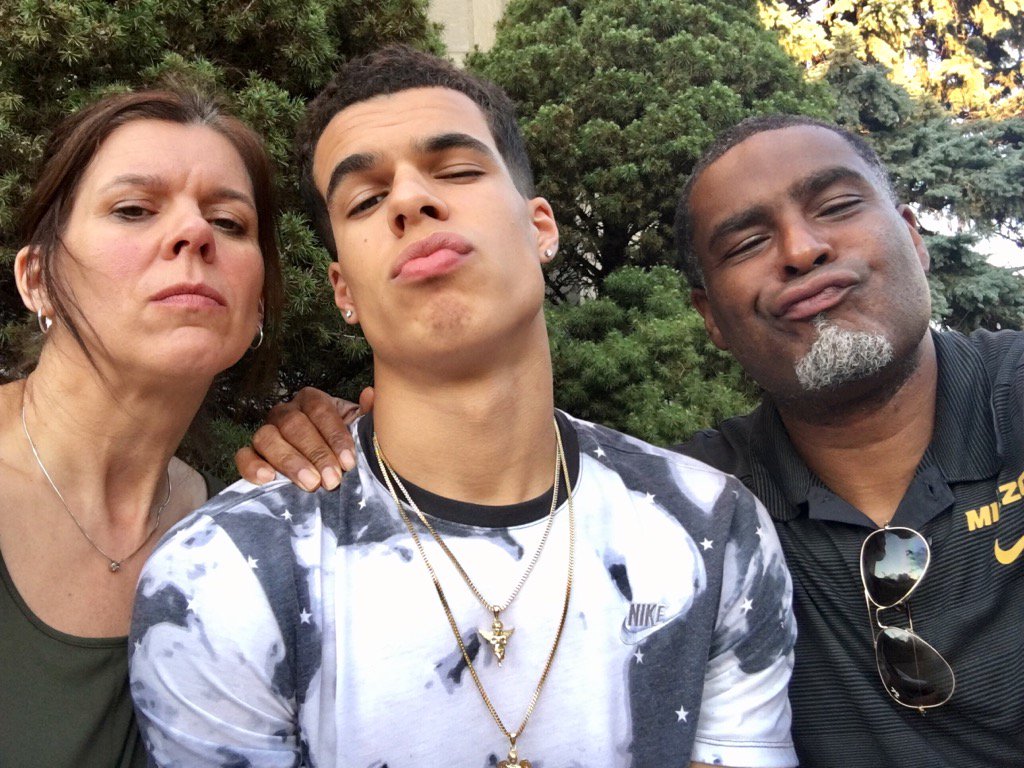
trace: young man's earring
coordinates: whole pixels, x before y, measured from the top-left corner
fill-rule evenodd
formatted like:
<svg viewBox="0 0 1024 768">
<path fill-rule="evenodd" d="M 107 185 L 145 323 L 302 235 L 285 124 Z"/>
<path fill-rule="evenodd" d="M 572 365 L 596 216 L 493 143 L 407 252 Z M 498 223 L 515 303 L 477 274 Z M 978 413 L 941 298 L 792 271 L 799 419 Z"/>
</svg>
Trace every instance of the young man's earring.
<svg viewBox="0 0 1024 768">
<path fill-rule="evenodd" d="M 352 309 L 346 309 L 344 312 L 344 316 L 346 319 L 350 319 L 353 317 L 354 313 Z"/>
</svg>

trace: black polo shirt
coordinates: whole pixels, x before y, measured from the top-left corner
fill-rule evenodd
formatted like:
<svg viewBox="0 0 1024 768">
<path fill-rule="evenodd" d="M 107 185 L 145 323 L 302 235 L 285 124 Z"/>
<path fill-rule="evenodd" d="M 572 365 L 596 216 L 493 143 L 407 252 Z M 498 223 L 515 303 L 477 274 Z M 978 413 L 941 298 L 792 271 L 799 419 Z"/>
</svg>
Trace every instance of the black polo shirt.
<svg viewBox="0 0 1024 768">
<path fill-rule="evenodd" d="M 864 514 L 832 493 L 800 460 L 773 405 L 767 401 L 750 414 L 724 422 L 719 431 L 704 431 L 676 449 L 735 475 L 763 501 L 774 520 L 794 581 L 794 605 L 799 633 L 790 696 L 793 709 L 793 735 L 802 765 L 855 767 L 1024 766 L 1024 540 L 1024 333 L 979 331 L 968 337 L 953 332 L 933 333 L 938 361 L 938 388 L 934 436 L 890 524 L 920 530 L 932 546 L 931 566 L 910 601 L 914 629 L 949 661 L 957 678 L 950 702 L 923 715 L 894 702 L 882 687 L 874 659 L 871 624 L 858 569 L 862 539 L 876 526 Z M 897 609 L 883 612 L 885 623 L 905 627 L 906 619 Z"/>
</svg>

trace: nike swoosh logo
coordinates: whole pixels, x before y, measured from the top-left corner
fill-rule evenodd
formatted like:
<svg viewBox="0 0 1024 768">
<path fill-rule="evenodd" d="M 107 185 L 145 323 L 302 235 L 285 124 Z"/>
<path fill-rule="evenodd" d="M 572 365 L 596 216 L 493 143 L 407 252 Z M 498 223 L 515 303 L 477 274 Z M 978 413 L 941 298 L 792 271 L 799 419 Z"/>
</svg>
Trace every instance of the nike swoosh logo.
<svg viewBox="0 0 1024 768">
<path fill-rule="evenodd" d="M 1009 565 L 1015 562 L 1024 552 L 1024 535 L 1013 546 L 1008 549 L 1002 549 L 999 544 L 998 539 L 994 542 L 994 554 L 997 561 L 1003 565 Z"/>
</svg>

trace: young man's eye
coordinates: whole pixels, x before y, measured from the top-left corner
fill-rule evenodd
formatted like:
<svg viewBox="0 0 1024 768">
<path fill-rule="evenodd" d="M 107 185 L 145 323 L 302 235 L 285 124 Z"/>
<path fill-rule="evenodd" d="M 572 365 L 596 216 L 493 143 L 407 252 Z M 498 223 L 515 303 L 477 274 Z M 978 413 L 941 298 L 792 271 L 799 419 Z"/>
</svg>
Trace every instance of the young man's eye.
<svg viewBox="0 0 1024 768">
<path fill-rule="evenodd" d="M 767 241 L 767 237 L 763 235 L 755 235 L 747 238 L 728 250 L 723 257 L 723 261 L 725 261 L 746 255 L 758 248 L 762 244 Z"/>
<path fill-rule="evenodd" d="M 351 208 L 348 213 L 349 216 L 353 216 L 368 211 L 374 207 L 384 199 L 385 195 L 383 192 L 363 199 Z"/>
<path fill-rule="evenodd" d="M 484 174 L 484 171 L 478 168 L 459 167 L 447 169 L 438 174 L 439 178 L 451 180 L 478 178 Z"/>
</svg>

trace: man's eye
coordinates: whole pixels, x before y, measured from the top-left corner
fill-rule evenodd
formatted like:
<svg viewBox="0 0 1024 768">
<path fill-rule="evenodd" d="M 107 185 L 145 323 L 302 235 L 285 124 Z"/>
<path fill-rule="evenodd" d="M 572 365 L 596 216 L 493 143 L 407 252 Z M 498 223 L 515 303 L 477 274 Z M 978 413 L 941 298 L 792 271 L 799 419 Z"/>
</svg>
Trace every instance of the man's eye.
<svg viewBox="0 0 1024 768">
<path fill-rule="evenodd" d="M 824 204 L 820 210 L 821 215 L 827 216 L 831 216 L 844 213 L 849 211 L 859 204 L 861 200 L 859 197 L 845 197 L 831 200 Z"/>
<path fill-rule="evenodd" d="M 763 235 L 757 235 L 745 239 L 735 246 L 727 251 L 722 260 L 728 260 L 746 255 L 755 250 L 761 245 L 766 242 L 768 238 Z"/>
<path fill-rule="evenodd" d="M 380 194 L 373 195 L 362 200 L 349 210 L 348 215 L 353 216 L 367 211 L 373 208 L 385 198 L 385 193 L 378 193 Z"/>
</svg>

